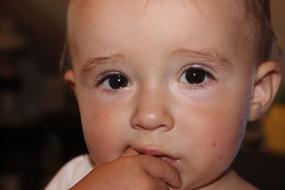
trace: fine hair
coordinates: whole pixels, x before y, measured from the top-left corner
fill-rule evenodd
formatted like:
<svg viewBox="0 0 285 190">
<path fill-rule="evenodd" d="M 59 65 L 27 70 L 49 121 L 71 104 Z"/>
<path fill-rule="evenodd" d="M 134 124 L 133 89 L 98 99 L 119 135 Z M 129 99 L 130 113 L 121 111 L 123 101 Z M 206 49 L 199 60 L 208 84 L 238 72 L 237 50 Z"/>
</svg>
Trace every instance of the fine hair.
<svg viewBox="0 0 285 190">
<path fill-rule="evenodd" d="M 278 43 L 277 38 L 271 24 L 271 17 L 270 0 L 242 0 L 243 5 L 245 9 L 246 17 L 249 28 L 250 35 L 254 40 L 256 44 L 256 49 L 258 58 L 258 62 L 260 63 L 271 60 L 278 61 L 281 57 L 281 49 Z M 61 74 L 70 69 L 72 69 L 72 62 L 71 58 L 68 43 L 67 38 L 63 49 L 61 58 L 60 63 L 60 70 Z"/>
</svg>

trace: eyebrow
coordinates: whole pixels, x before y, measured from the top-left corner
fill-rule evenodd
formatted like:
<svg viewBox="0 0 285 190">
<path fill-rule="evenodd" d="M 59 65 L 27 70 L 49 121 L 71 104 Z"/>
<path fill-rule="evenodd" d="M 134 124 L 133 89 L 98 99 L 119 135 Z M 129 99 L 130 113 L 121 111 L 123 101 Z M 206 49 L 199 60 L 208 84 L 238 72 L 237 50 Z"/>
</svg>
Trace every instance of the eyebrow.
<svg viewBox="0 0 285 190">
<path fill-rule="evenodd" d="M 216 50 L 214 49 L 198 50 L 194 50 L 185 48 L 181 48 L 176 50 L 175 50 L 170 54 L 175 55 L 188 56 L 192 57 L 201 58 L 217 64 L 220 68 L 227 68 L 232 66 L 232 62 Z M 83 66 L 81 70 L 81 74 L 86 75 L 87 75 L 93 71 L 97 66 L 103 67 L 109 63 L 117 64 L 117 60 L 125 60 L 126 58 L 125 54 L 116 53 L 109 56 L 93 57 L 89 58 L 88 60 Z"/>
<path fill-rule="evenodd" d="M 233 65 L 231 61 L 222 54 L 216 50 L 211 48 L 210 49 L 200 50 L 194 50 L 185 48 L 182 48 L 175 50 L 171 53 L 174 55 L 177 55 L 188 56 L 196 58 L 201 58 L 209 61 L 213 63 L 214 64 L 218 64 L 219 67 L 224 68 L 230 67 Z"/>
<path fill-rule="evenodd" d="M 91 73 L 94 69 L 94 68 L 99 66 L 104 67 L 107 63 L 111 63 L 116 64 L 116 60 L 124 60 L 127 58 L 122 54 L 117 53 L 109 56 L 96 57 L 92 57 L 88 59 L 86 63 L 82 66 L 81 73 L 82 74 L 86 74 Z"/>
</svg>

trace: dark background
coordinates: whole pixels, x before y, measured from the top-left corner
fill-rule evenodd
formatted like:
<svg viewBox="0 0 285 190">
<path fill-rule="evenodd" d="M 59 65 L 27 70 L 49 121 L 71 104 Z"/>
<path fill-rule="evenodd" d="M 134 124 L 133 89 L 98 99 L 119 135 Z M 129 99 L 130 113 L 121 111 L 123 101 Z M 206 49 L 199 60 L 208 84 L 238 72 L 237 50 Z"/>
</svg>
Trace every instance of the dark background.
<svg viewBox="0 0 285 190">
<path fill-rule="evenodd" d="M 79 154 L 86 153 L 86 149 L 82 135 L 81 126 L 76 103 L 69 89 L 64 85 L 59 73 L 58 63 L 64 40 L 66 0 L 28 0 L 24 1 L 14 0 L 0 0 L 0 147 L 1 151 L 0 164 L 0 190 L 35 190 L 43 188 L 59 168 L 68 160 Z M 266 132 L 262 126 L 262 120 L 251 124 L 245 137 L 245 141 L 233 166 L 242 176 L 262 189 L 285 190 L 285 151 L 271 151 L 266 145 Z M 272 21 L 280 40 L 281 45 L 285 45 L 285 1 L 279 0 L 272 0 Z M 278 99 L 273 105 L 285 106 L 284 85 L 283 89 L 279 92 Z M 273 121 L 271 126 L 280 125 L 285 129 L 285 125 Z M 284 58 L 281 63 L 284 64 Z"/>
</svg>

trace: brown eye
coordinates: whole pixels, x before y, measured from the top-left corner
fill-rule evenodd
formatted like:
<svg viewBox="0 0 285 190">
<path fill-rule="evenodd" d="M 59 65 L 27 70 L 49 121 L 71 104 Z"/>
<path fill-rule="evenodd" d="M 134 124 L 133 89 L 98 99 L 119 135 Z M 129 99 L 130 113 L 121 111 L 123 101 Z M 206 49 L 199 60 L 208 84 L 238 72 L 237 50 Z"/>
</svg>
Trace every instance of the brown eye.
<svg viewBox="0 0 285 190">
<path fill-rule="evenodd" d="M 116 90 L 118 89 L 127 87 L 129 83 L 128 79 L 124 76 L 120 74 L 111 74 L 106 76 L 101 80 L 100 84 L 103 88 L 112 90 Z"/>
<path fill-rule="evenodd" d="M 185 77 L 188 83 L 193 84 L 199 84 L 203 82 L 206 78 L 207 77 L 207 73 L 203 70 L 198 68 L 190 68 L 185 71 Z"/>
<path fill-rule="evenodd" d="M 180 79 L 182 82 L 187 83 L 193 85 L 195 85 L 203 83 L 207 81 L 208 81 L 211 76 L 210 73 L 201 68 L 187 68 L 183 73 Z"/>
</svg>

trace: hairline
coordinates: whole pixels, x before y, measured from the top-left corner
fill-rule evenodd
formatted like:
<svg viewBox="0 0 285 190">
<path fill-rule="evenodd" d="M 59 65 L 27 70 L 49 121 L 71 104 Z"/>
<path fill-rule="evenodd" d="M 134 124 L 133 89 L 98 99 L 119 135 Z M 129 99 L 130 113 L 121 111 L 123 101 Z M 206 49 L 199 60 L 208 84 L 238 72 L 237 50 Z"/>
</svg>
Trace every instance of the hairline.
<svg viewBox="0 0 285 190">
<path fill-rule="evenodd" d="M 264 8 L 261 4 L 269 1 L 263 0 L 240 0 L 245 16 L 244 14 L 243 22 L 245 23 L 243 26 L 243 31 L 244 35 L 248 40 L 252 41 L 255 54 L 257 64 L 271 59 L 279 59 L 280 48 L 277 44 L 278 54 L 276 58 L 271 54 L 275 54 L 272 49 L 276 42 L 276 37 L 271 27 L 270 18 L 266 18 Z M 71 40 L 70 35 L 70 24 L 76 22 L 75 15 L 76 15 L 76 11 L 75 7 L 81 2 L 78 0 L 69 0 L 67 19 L 66 40 L 63 54 L 69 54 L 67 55 L 62 55 L 61 68 L 72 68 L 72 61 L 70 53 L 70 48 L 69 44 Z M 64 66 L 68 60 L 70 66 L 68 67 Z M 194 4 L 194 0 L 190 0 L 193 2 Z"/>
</svg>

